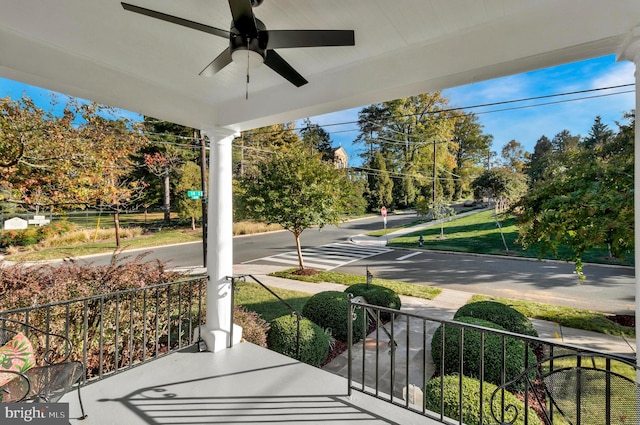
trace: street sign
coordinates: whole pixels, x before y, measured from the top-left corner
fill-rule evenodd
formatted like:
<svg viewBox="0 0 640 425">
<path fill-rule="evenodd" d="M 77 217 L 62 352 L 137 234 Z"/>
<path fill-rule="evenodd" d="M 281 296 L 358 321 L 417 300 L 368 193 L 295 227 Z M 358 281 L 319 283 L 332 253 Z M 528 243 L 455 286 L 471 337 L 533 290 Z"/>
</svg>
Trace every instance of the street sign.
<svg viewBox="0 0 640 425">
<path fill-rule="evenodd" d="M 203 192 L 201 191 L 187 191 L 187 194 L 189 198 L 194 199 L 201 199 L 203 195 Z"/>
<path fill-rule="evenodd" d="M 383 206 L 381 209 L 381 214 L 383 218 L 384 228 L 385 233 L 385 237 L 386 237 L 387 219 L 387 212 L 386 207 Z M 388 243 L 388 240 L 387 241 Z"/>
</svg>

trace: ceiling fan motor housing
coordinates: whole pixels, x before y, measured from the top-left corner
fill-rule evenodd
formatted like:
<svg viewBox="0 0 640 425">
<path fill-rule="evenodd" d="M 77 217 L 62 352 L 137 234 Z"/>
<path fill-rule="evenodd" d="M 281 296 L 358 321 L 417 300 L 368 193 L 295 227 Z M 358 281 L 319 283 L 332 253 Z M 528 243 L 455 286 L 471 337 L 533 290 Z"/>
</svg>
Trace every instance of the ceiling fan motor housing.
<svg viewBox="0 0 640 425">
<path fill-rule="evenodd" d="M 259 66 L 266 59 L 268 39 L 268 32 L 263 22 L 256 18 L 255 20 L 258 31 L 256 36 L 241 33 L 232 22 L 230 31 L 231 35 L 230 39 L 230 51 L 234 62 L 240 61 L 245 62 L 249 56 L 249 67 Z"/>
</svg>

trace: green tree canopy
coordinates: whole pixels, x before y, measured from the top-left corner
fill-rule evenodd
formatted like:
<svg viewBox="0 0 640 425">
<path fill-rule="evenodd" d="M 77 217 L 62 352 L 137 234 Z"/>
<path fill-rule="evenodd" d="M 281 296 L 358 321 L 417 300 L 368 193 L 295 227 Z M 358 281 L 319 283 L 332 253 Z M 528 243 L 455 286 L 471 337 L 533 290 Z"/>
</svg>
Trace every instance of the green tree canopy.
<svg viewBox="0 0 640 425">
<path fill-rule="evenodd" d="M 480 199 L 487 198 L 496 200 L 499 199 L 508 199 L 511 201 L 517 200 L 526 193 L 527 187 L 527 178 L 524 174 L 516 172 L 507 168 L 494 168 L 486 171 L 473 181 L 472 186 L 474 190 L 474 195 L 476 199 Z"/>
<path fill-rule="evenodd" d="M 526 168 L 526 172 L 529 178 L 530 184 L 534 185 L 537 181 L 542 180 L 546 177 L 551 167 L 553 160 L 552 156 L 554 152 L 552 143 L 544 134 L 536 143 L 533 154 L 530 157 Z"/>
<path fill-rule="evenodd" d="M 626 115 L 631 124 L 619 124 L 619 132 L 595 144 L 589 143 L 570 157 L 560 172 L 556 172 L 553 177 L 538 183 L 521 201 L 518 206 L 521 212 L 519 219 L 520 242 L 525 246 L 538 245 L 543 253 L 550 252 L 562 259 L 575 262 L 577 271 L 582 278 L 582 255 L 589 249 L 599 246 L 608 246 L 612 255 L 619 257 L 633 250 L 634 243 L 633 236 L 634 220 L 633 193 L 634 157 L 633 152 L 635 120 L 632 115 Z M 562 252 L 559 247 L 569 247 L 569 252 Z"/>
<path fill-rule="evenodd" d="M 300 269 L 304 269 L 300 240 L 300 236 L 305 229 L 314 226 L 321 228 L 328 224 L 338 224 L 344 213 L 348 211 L 352 187 L 344 171 L 335 169 L 331 164 L 321 161 L 319 154 L 311 154 L 305 150 L 297 152 L 289 149 L 272 153 L 266 158 L 260 161 L 239 181 L 240 189 L 243 199 L 244 214 L 255 219 L 279 224 L 294 235 L 298 254 Z"/>
<path fill-rule="evenodd" d="M 177 208 L 179 218 L 186 218 L 191 220 L 191 228 L 195 231 L 195 221 L 202 219 L 202 200 L 198 199 L 193 199 L 188 196 L 188 191 L 198 191 L 201 187 L 201 170 L 199 165 L 192 161 L 188 161 L 181 165 L 175 186 L 176 190 Z"/>
<path fill-rule="evenodd" d="M 432 92 L 367 106 L 360 111 L 358 123 L 361 132 L 355 141 L 366 145 L 361 155 L 364 161 L 363 166 L 370 173 L 369 188 L 370 210 L 378 210 L 381 197 L 386 198 L 386 193 L 374 193 L 379 189 L 387 190 L 386 184 L 380 186 L 380 176 L 388 175 L 392 182 L 392 202 L 384 205 L 393 208 L 414 208 L 418 199 L 428 199 L 440 198 L 448 200 L 470 191 L 469 184 L 473 176 L 478 173 L 487 155 L 492 138 L 482 133 L 482 127 L 475 116 L 450 107 L 448 99 L 439 92 Z M 384 162 L 384 168 L 379 167 L 381 158 Z"/>
<path fill-rule="evenodd" d="M 512 171 L 520 173 L 523 172 L 527 155 L 525 150 L 521 143 L 515 140 L 511 140 L 503 147 L 501 153 L 504 163 L 505 167 L 509 167 Z"/>
<path fill-rule="evenodd" d="M 455 167 L 453 170 L 453 174 L 458 177 L 454 181 L 455 192 L 453 198 L 459 199 L 471 193 L 471 182 L 482 170 L 490 149 L 494 137 L 483 133 L 481 125 L 476 115 L 472 113 L 464 113 L 456 110 L 452 114 L 454 118 L 454 125 L 452 142 L 449 146 L 455 158 Z"/>
</svg>

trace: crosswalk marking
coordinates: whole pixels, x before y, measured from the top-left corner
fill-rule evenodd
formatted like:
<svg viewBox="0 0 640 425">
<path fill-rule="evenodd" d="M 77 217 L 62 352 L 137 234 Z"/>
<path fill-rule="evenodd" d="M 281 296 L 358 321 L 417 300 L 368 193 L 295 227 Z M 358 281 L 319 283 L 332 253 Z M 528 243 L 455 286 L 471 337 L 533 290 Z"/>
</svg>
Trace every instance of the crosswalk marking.
<svg viewBox="0 0 640 425">
<path fill-rule="evenodd" d="M 402 261 L 420 254 L 422 253 L 418 251 L 419 252 L 414 252 L 397 258 L 396 260 L 398 261 Z"/>
<path fill-rule="evenodd" d="M 325 270 L 330 270 L 360 260 L 388 252 L 393 250 L 389 248 L 377 246 L 360 246 L 347 243 L 335 243 L 317 247 L 302 249 L 303 260 L 306 267 Z M 245 263 L 258 262 L 268 262 L 298 266 L 298 258 L 296 250 L 290 252 L 284 253 L 249 261 Z"/>
</svg>

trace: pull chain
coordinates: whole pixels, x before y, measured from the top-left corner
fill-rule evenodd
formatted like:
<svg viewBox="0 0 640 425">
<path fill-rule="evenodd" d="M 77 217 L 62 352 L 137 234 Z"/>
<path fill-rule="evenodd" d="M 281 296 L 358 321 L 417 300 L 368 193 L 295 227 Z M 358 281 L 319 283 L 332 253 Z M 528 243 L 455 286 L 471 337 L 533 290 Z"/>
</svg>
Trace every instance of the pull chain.
<svg viewBox="0 0 640 425">
<path fill-rule="evenodd" d="M 246 79 L 246 83 L 245 100 L 248 100 L 248 88 L 250 80 L 249 73 L 249 65 L 250 58 L 249 43 L 250 41 L 248 37 L 247 39 L 247 60 Z"/>
</svg>

